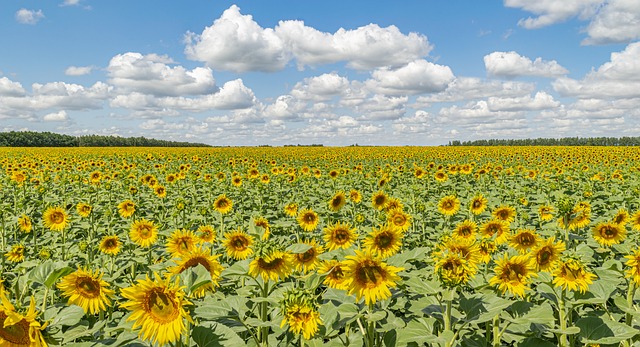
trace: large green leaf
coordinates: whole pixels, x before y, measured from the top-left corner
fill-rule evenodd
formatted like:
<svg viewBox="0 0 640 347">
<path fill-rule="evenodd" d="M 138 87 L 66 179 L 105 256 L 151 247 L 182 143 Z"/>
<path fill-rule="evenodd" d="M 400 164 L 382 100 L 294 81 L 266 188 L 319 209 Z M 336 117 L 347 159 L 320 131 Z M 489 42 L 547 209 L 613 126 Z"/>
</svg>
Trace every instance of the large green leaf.
<svg viewBox="0 0 640 347">
<path fill-rule="evenodd" d="M 576 321 L 575 325 L 580 328 L 579 336 L 583 343 L 611 344 L 618 343 L 624 340 L 630 339 L 639 334 L 640 332 L 636 329 L 621 323 L 598 317 L 584 317 Z"/>
<path fill-rule="evenodd" d="M 237 335 L 232 329 L 224 325 L 218 323 L 214 323 L 209 326 L 198 326 L 193 328 L 192 331 L 191 336 L 194 342 L 200 347 L 214 347 L 237 346 L 243 346 L 246 344 L 244 340 Z"/>
</svg>

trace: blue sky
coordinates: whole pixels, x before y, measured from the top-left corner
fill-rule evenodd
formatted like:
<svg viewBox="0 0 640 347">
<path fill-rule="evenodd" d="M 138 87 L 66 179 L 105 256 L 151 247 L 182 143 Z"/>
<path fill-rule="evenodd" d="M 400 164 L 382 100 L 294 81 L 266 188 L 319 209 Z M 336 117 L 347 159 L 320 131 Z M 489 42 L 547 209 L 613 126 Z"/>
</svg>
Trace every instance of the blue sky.
<svg viewBox="0 0 640 347">
<path fill-rule="evenodd" d="M 580 136 L 637 136 L 640 129 L 640 3 L 636 0 L 565 0 L 560 7 L 557 0 L 437 1 L 369 2 L 361 1 L 99 1 L 85 0 L 23 1 L 5 0 L 0 3 L 0 131 L 22 130 L 51 131 L 75 135 L 92 134 L 148 137 L 222 145 L 273 145 L 322 143 L 326 145 L 440 145 L 452 140 Z"/>
</svg>

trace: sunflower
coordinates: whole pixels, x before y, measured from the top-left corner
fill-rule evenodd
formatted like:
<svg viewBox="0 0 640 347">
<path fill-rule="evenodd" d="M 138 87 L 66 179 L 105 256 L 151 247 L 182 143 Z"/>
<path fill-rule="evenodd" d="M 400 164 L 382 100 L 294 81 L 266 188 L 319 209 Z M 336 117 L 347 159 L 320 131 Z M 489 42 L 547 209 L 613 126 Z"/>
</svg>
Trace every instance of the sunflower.
<svg viewBox="0 0 640 347">
<path fill-rule="evenodd" d="M 30 233 L 32 229 L 32 222 L 30 217 L 24 214 L 22 216 L 18 218 L 18 223 L 19 229 L 25 233 Z"/>
<path fill-rule="evenodd" d="M 239 176 L 234 176 L 232 179 L 232 185 L 234 185 L 236 187 L 240 187 L 242 184 L 242 178 Z"/>
<path fill-rule="evenodd" d="M 329 250 L 334 250 L 339 248 L 346 249 L 350 247 L 358 238 L 358 234 L 356 233 L 356 229 L 351 229 L 350 224 L 342 224 L 340 221 L 323 229 L 323 238 Z"/>
<path fill-rule="evenodd" d="M 448 180 L 448 176 L 445 172 L 441 171 L 437 171 L 434 175 L 434 177 L 438 183 L 439 182 L 442 183 L 447 181 Z"/>
<path fill-rule="evenodd" d="M 287 216 L 296 217 L 298 214 L 298 206 L 297 204 L 292 202 L 292 203 L 287 204 L 284 208 L 285 214 L 289 215 Z"/>
<path fill-rule="evenodd" d="M 612 219 L 612 223 L 617 224 L 624 227 L 629 221 L 630 220 L 630 216 L 627 210 L 625 209 L 620 209 Z"/>
<path fill-rule="evenodd" d="M 383 259 L 385 259 L 397 253 L 402 245 L 403 234 L 402 231 L 389 224 L 385 224 L 377 229 L 373 228 L 363 243 L 363 247 L 367 249 L 367 251 Z"/>
<path fill-rule="evenodd" d="M 68 221 L 68 217 L 64 209 L 60 207 L 50 207 L 43 213 L 43 220 L 44 226 L 54 231 L 62 231 L 67 225 Z"/>
<path fill-rule="evenodd" d="M 79 203 L 76 207 L 76 209 L 79 215 L 84 218 L 88 217 L 92 211 L 92 206 L 89 205 L 85 203 Z"/>
<path fill-rule="evenodd" d="M 254 220 L 254 225 L 263 229 L 264 231 L 262 235 L 262 240 L 266 240 L 269 238 L 270 234 L 270 225 L 266 218 L 262 217 L 259 217 Z"/>
<path fill-rule="evenodd" d="M 506 223 L 510 223 L 515 220 L 516 212 L 515 208 L 514 208 L 510 206 L 499 206 L 492 212 L 492 216 L 497 219 L 500 220 L 508 222 Z"/>
<path fill-rule="evenodd" d="M 493 219 L 484 223 L 480 228 L 480 232 L 483 238 L 492 238 L 495 234 L 495 243 L 500 244 L 505 243 L 508 239 L 510 232 L 509 224 L 505 221 L 497 219 Z"/>
<path fill-rule="evenodd" d="M 395 287 L 400 278 L 396 273 L 404 269 L 388 265 L 382 261 L 380 257 L 375 256 L 369 252 L 364 252 L 356 250 L 355 255 L 347 256 L 344 262 L 346 283 L 349 294 L 356 294 L 356 300 L 360 300 L 363 296 L 365 299 L 365 304 L 372 304 L 379 300 L 385 300 L 391 296 L 390 287 Z"/>
<path fill-rule="evenodd" d="M 269 280 L 276 282 L 280 279 L 284 279 L 289 276 L 293 269 L 293 262 L 292 257 L 289 253 L 274 249 L 266 250 L 259 249 L 256 253 L 256 255 L 249 265 L 249 275 L 256 277 L 261 276 L 265 282 Z"/>
<path fill-rule="evenodd" d="M 349 198 L 353 203 L 357 204 L 361 202 L 362 198 L 362 196 L 360 192 L 356 190 L 352 189 L 349 193 Z"/>
<path fill-rule="evenodd" d="M 225 239 L 223 242 L 226 249 L 227 255 L 237 260 L 243 260 L 253 253 L 251 247 L 254 241 L 253 237 L 247 234 L 240 229 L 233 232 L 229 232 L 225 233 Z"/>
<path fill-rule="evenodd" d="M 387 202 L 388 198 L 386 194 L 382 191 L 378 191 L 373 195 L 371 201 L 372 201 L 372 205 L 375 209 L 379 210 L 382 210 L 385 206 Z"/>
<path fill-rule="evenodd" d="M 103 237 L 99 245 L 99 249 L 102 253 L 114 256 L 120 252 L 121 243 L 117 235 L 109 235 Z"/>
<path fill-rule="evenodd" d="M 623 224 L 618 224 L 611 222 L 601 222 L 595 226 L 592 230 L 592 234 L 594 239 L 602 246 L 610 246 L 622 242 L 626 237 L 627 232 Z"/>
<path fill-rule="evenodd" d="M 626 260 L 625 264 L 628 268 L 625 273 L 625 277 L 635 282 L 636 286 L 640 285 L 640 248 L 636 248 L 631 254 L 625 256 Z"/>
<path fill-rule="evenodd" d="M 168 253 L 170 253 L 172 257 L 179 257 L 187 253 L 193 249 L 198 241 L 198 239 L 192 230 L 178 229 L 171 234 L 166 243 L 166 248 Z"/>
<path fill-rule="evenodd" d="M 330 210 L 336 212 L 340 210 L 346 203 L 347 198 L 346 197 L 345 193 L 343 191 L 339 191 L 334 194 L 334 196 L 328 201 L 328 206 Z"/>
<path fill-rule="evenodd" d="M 403 204 L 402 203 L 399 199 L 391 197 L 392 198 L 388 198 L 383 209 L 387 212 L 394 210 L 403 210 L 404 208 Z"/>
<path fill-rule="evenodd" d="M 109 284 L 102 280 L 102 274 L 98 271 L 94 272 L 88 269 L 79 268 L 74 272 L 65 276 L 61 279 L 57 286 L 62 292 L 62 296 L 67 297 L 69 304 L 74 304 L 83 308 L 85 313 L 95 314 L 106 310 L 111 303 L 111 299 L 114 295 L 114 291 L 108 288 Z"/>
<path fill-rule="evenodd" d="M 538 212 L 539 217 L 541 221 L 548 221 L 552 219 L 553 219 L 553 207 L 549 205 L 544 205 L 539 207 Z"/>
<path fill-rule="evenodd" d="M 455 237 L 467 239 L 475 239 L 477 231 L 478 226 L 474 221 L 466 220 L 457 224 L 455 230 L 454 228 L 453 234 Z"/>
<path fill-rule="evenodd" d="M 303 273 L 311 271 L 318 267 L 320 263 L 318 256 L 324 252 L 324 248 L 320 245 L 314 240 L 302 242 L 311 247 L 304 252 L 300 253 L 293 254 L 292 257 L 294 263 L 297 270 Z"/>
<path fill-rule="evenodd" d="M 196 232 L 198 233 L 198 239 L 200 243 L 201 243 L 210 242 L 208 243 L 214 242 L 216 237 L 216 233 L 212 226 L 208 225 L 203 225 L 198 228 Z"/>
<path fill-rule="evenodd" d="M 403 232 L 407 231 L 411 227 L 412 217 L 400 209 L 392 209 L 387 214 L 387 223 L 393 226 Z"/>
<path fill-rule="evenodd" d="M 323 282 L 326 285 L 331 288 L 344 290 L 348 290 L 345 275 L 345 266 L 343 263 L 336 260 L 330 260 L 322 263 L 318 269 L 318 274 L 327 274 Z"/>
<path fill-rule="evenodd" d="M 633 230 L 640 231 L 640 210 L 636 212 L 631 216 L 631 218 L 632 226 Z"/>
<path fill-rule="evenodd" d="M 448 287 L 453 287 L 466 284 L 470 279 L 474 277 L 477 271 L 477 266 L 474 264 L 468 261 L 457 252 L 452 252 L 446 251 L 444 252 L 435 252 L 434 257 L 435 263 L 434 270 L 442 284 Z"/>
<path fill-rule="evenodd" d="M 211 255 L 211 249 L 198 246 L 192 249 L 187 253 L 181 255 L 179 259 L 175 259 L 176 266 L 169 268 L 170 273 L 177 275 L 190 268 L 201 265 L 210 273 L 211 282 L 208 283 L 199 287 L 192 292 L 192 295 L 197 298 L 203 297 L 207 291 L 213 291 L 214 287 L 218 286 L 218 282 L 220 278 L 223 268 L 217 260 L 218 256 Z"/>
<path fill-rule="evenodd" d="M 472 266 L 476 266 L 480 262 L 481 256 L 478 244 L 477 244 L 475 239 L 464 238 L 448 237 L 442 242 L 438 245 L 433 255 L 444 254 L 448 252 L 457 253 L 468 262 Z"/>
<path fill-rule="evenodd" d="M 460 202 L 458 198 L 453 195 L 449 195 L 442 198 L 438 203 L 437 207 L 439 212 L 445 216 L 452 216 L 457 213 L 460 208 Z"/>
<path fill-rule="evenodd" d="M 298 215 L 297 220 L 302 229 L 309 232 L 314 231 L 317 227 L 319 222 L 319 218 L 317 213 L 316 213 L 310 209 L 303 209 Z"/>
<path fill-rule="evenodd" d="M 529 289 L 527 285 L 531 277 L 536 277 L 536 275 L 532 260 L 528 255 L 520 255 L 509 257 L 506 253 L 502 259 L 498 259 L 496 262 L 496 267 L 494 268 L 495 276 L 489 280 L 489 284 L 498 286 L 503 294 L 508 291 L 515 296 L 524 297 L 525 290 Z"/>
<path fill-rule="evenodd" d="M 588 285 L 592 283 L 596 276 L 589 272 L 587 268 L 580 260 L 570 258 L 565 261 L 562 261 L 553 273 L 554 278 L 553 283 L 557 287 L 561 287 L 566 290 L 567 288 L 574 291 L 579 290 L 582 294 L 588 290 Z"/>
<path fill-rule="evenodd" d="M 134 321 L 133 329 L 141 328 L 138 335 L 141 339 L 155 343 L 161 346 L 179 340 L 186 331 L 185 319 L 191 322 L 191 318 L 185 309 L 186 305 L 192 304 L 184 298 L 185 294 L 179 283 L 179 278 L 172 284 L 170 278 L 162 279 L 158 274 L 154 274 L 155 279 L 151 280 L 148 275 L 145 279 L 139 279 L 135 285 L 122 289 L 121 294 L 126 301 L 119 306 L 133 312 L 126 321 Z"/>
<path fill-rule="evenodd" d="M 516 234 L 509 236 L 509 245 L 516 250 L 521 254 L 525 254 L 532 248 L 536 247 L 540 241 L 540 238 L 533 229 L 518 229 Z"/>
<path fill-rule="evenodd" d="M 478 252 L 480 255 L 480 262 L 487 264 L 491 261 L 492 257 L 492 255 L 496 252 L 497 248 L 496 243 L 487 239 L 483 239 L 479 242 L 478 247 Z"/>
<path fill-rule="evenodd" d="M 318 332 L 318 326 L 323 324 L 318 311 L 318 305 L 312 292 L 308 290 L 296 289 L 292 289 L 284 294 L 284 298 L 281 303 L 281 310 L 283 317 L 281 327 L 289 324 L 289 330 L 295 334 L 301 334 L 304 339 L 309 340 Z"/>
<path fill-rule="evenodd" d="M 552 237 L 544 241 L 539 242 L 537 247 L 532 250 L 531 254 L 535 262 L 536 271 L 550 271 L 556 268 L 560 261 L 561 254 L 566 250 L 566 244 L 562 241 L 555 242 L 555 237 Z"/>
<path fill-rule="evenodd" d="M 226 214 L 226 213 L 230 212 L 233 206 L 233 201 L 227 197 L 225 194 L 221 195 L 214 201 L 213 206 L 215 210 L 222 214 Z"/>
<path fill-rule="evenodd" d="M 118 204 L 118 212 L 123 218 L 127 218 L 131 217 L 134 213 L 136 208 L 136 206 L 134 202 L 130 200 L 126 200 Z"/>
<path fill-rule="evenodd" d="M 158 230 L 152 221 L 148 221 L 144 219 L 138 220 L 133 222 L 129 234 L 130 238 L 133 242 L 142 247 L 149 247 L 155 243 L 157 239 L 158 235 Z"/>
<path fill-rule="evenodd" d="M 488 201 L 482 194 L 478 194 L 473 198 L 472 199 L 470 203 L 470 210 L 473 215 L 478 215 L 485 211 L 487 207 Z"/>
<path fill-rule="evenodd" d="M 102 177 L 101 172 L 97 171 L 95 171 L 91 173 L 90 178 L 90 182 L 93 184 L 98 184 Z"/>
<path fill-rule="evenodd" d="M 4 254 L 8 261 L 15 263 L 21 262 L 25 260 L 24 253 L 25 249 L 24 245 L 20 244 L 15 244 L 17 245 L 13 245 L 10 251 Z"/>
<path fill-rule="evenodd" d="M 3 291 L 0 291 L 0 296 L 2 303 L 0 307 L 0 346 L 17 347 L 46 347 L 47 345 L 42 334 L 42 330 L 46 327 L 46 322 L 44 328 L 36 319 L 38 315 L 36 310 L 35 297 L 31 297 L 29 308 L 24 315 L 15 311 L 15 308 L 6 297 Z"/>
</svg>

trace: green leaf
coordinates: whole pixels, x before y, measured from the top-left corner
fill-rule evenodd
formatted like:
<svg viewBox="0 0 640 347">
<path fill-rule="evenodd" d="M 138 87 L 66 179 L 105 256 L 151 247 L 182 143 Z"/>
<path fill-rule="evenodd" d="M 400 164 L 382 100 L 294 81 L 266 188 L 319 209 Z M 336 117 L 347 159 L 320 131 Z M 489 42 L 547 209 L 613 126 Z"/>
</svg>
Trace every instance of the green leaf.
<svg viewBox="0 0 640 347">
<path fill-rule="evenodd" d="M 408 286 L 407 287 L 407 291 L 418 294 L 425 295 L 434 295 L 441 292 L 443 290 L 438 281 L 425 281 L 416 276 L 417 277 L 411 277 L 404 281 L 404 285 Z"/>
<path fill-rule="evenodd" d="M 70 267 L 66 266 L 64 267 L 56 270 L 50 273 L 46 280 L 45 279 L 44 285 L 49 288 L 53 288 L 52 287 L 58 279 L 67 275 L 75 271 L 75 270 Z"/>
<path fill-rule="evenodd" d="M 525 339 L 516 346 L 521 347 L 554 347 L 557 345 L 553 343 L 536 337 L 530 337 Z"/>
<path fill-rule="evenodd" d="M 52 261 L 48 260 L 32 269 L 30 273 L 29 272 L 29 277 L 33 282 L 45 285 L 44 284 L 49 276 L 54 270 L 54 266 Z"/>
<path fill-rule="evenodd" d="M 432 317 L 425 317 L 410 321 L 405 328 L 402 329 L 400 334 L 398 334 L 395 346 L 422 345 L 426 344 L 431 346 L 445 342 L 433 333 L 434 326 L 436 319 Z"/>
<path fill-rule="evenodd" d="M 523 325 L 529 326 L 531 324 L 541 324 L 549 326 L 553 326 L 555 320 L 553 308 L 551 306 L 548 302 L 544 302 L 541 304 L 534 304 L 530 302 L 519 301 L 511 305 L 510 309 L 513 319 L 507 318 L 512 324 Z"/>
<path fill-rule="evenodd" d="M 477 295 L 466 298 L 467 297 L 461 297 L 459 304 L 459 308 L 465 315 L 464 320 L 479 323 L 485 322 L 491 320 L 505 309 L 511 305 L 514 302 L 497 296 L 484 294 L 482 295 Z"/>
<path fill-rule="evenodd" d="M 625 340 L 630 339 L 639 334 L 639 330 L 618 322 L 604 319 L 599 317 L 584 317 L 575 322 L 576 326 L 580 328 L 580 334 L 578 335 L 582 340 L 583 343 L 615 344 Z"/>
<path fill-rule="evenodd" d="M 303 253 L 307 251 L 312 248 L 312 246 L 308 244 L 301 243 L 298 243 L 291 245 L 285 249 L 291 253 L 296 254 L 298 254 Z"/>
<path fill-rule="evenodd" d="M 200 347 L 213 347 L 236 346 L 243 346 L 246 344 L 244 340 L 237 335 L 231 328 L 218 323 L 213 323 L 210 327 L 201 326 L 193 327 L 191 336 L 194 342 Z"/>
<path fill-rule="evenodd" d="M 85 315 L 84 311 L 81 307 L 74 305 L 63 308 L 57 315 L 56 315 L 51 323 L 52 326 L 57 325 L 61 325 L 72 326 L 80 322 L 80 321 Z"/>
<path fill-rule="evenodd" d="M 553 328 L 549 328 L 548 331 L 554 333 L 561 333 L 567 335 L 572 335 L 580 333 L 581 330 L 580 327 L 574 326 L 572 327 L 567 327 L 567 328 L 563 330 L 558 328 L 558 329 Z"/>
</svg>

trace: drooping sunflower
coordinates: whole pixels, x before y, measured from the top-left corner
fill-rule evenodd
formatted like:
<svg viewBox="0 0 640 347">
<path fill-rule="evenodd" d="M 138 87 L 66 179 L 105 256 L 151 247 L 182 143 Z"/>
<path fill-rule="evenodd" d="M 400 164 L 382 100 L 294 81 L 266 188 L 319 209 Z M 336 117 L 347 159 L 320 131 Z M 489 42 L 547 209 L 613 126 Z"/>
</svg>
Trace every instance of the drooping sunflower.
<svg viewBox="0 0 640 347">
<path fill-rule="evenodd" d="M 461 285 L 465 285 L 468 281 L 474 277 L 477 271 L 477 266 L 464 258 L 457 252 L 446 251 L 444 252 L 437 252 L 433 254 L 435 262 L 434 270 L 440 281 L 445 287 L 455 287 Z"/>
<path fill-rule="evenodd" d="M 389 224 L 386 224 L 377 228 L 373 228 L 371 232 L 364 241 L 363 245 L 366 250 L 374 255 L 378 256 L 382 259 L 385 259 L 397 253 L 402 245 L 403 235 L 402 231 Z"/>
<path fill-rule="evenodd" d="M 285 279 L 290 275 L 293 269 L 293 262 L 292 257 L 289 253 L 274 249 L 259 249 L 256 253 L 256 255 L 249 265 L 249 275 L 256 277 L 261 276 L 265 282 L 269 280 L 276 282 L 280 279 Z"/>
<path fill-rule="evenodd" d="M 582 293 L 587 292 L 589 284 L 591 284 L 596 277 L 595 275 L 588 271 L 588 267 L 579 260 L 570 258 L 568 260 L 562 261 L 553 273 L 553 283 L 558 287 L 562 287 L 564 290 L 569 289 L 575 291 L 579 291 Z"/>
<path fill-rule="evenodd" d="M 478 244 L 475 239 L 451 237 L 447 237 L 439 244 L 437 246 L 434 252 L 434 255 L 443 254 L 450 252 L 457 253 L 468 262 L 470 266 L 476 266 L 480 262 L 481 256 Z"/>
<path fill-rule="evenodd" d="M 531 278 L 537 276 L 532 260 L 528 255 L 520 255 L 509 257 L 506 253 L 502 259 L 496 260 L 496 266 L 494 269 L 495 275 L 489 280 L 489 284 L 498 286 L 503 294 L 508 291 L 515 296 L 524 297 L 525 290 L 529 289 L 528 284 Z"/>
<path fill-rule="evenodd" d="M 237 260 L 243 260 L 253 253 L 253 251 L 251 247 L 254 241 L 253 237 L 247 234 L 240 229 L 235 230 L 237 231 L 229 232 L 225 233 L 225 239 L 223 243 L 226 249 L 227 255 Z"/>
<path fill-rule="evenodd" d="M 538 212 L 539 217 L 541 221 L 548 221 L 553 219 L 553 207 L 549 205 L 544 205 L 539 207 Z"/>
<path fill-rule="evenodd" d="M 550 271 L 556 268 L 559 264 L 562 253 L 566 250 L 566 244 L 562 241 L 555 242 L 555 237 L 550 237 L 549 239 L 540 242 L 537 247 L 532 250 L 531 254 L 537 271 Z"/>
<path fill-rule="evenodd" d="M 121 248 L 121 243 L 117 235 L 109 235 L 103 237 L 99 245 L 99 249 L 102 253 L 114 256 L 120 252 Z"/>
<path fill-rule="evenodd" d="M 480 232 L 483 238 L 490 238 L 495 236 L 495 241 L 497 244 L 501 244 L 505 243 L 508 239 L 510 232 L 509 224 L 505 221 L 497 219 L 493 219 L 484 223 L 480 228 Z"/>
<path fill-rule="evenodd" d="M 68 216 L 63 208 L 59 207 L 50 207 L 43 213 L 43 220 L 44 226 L 54 231 L 61 231 L 67 226 L 68 220 Z"/>
<path fill-rule="evenodd" d="M 467 239 L 475 239 L 477 231 L 478 226 L 474 221 L 466 220 L 462 222 L 457 224 L 455 230 L 454 228 L 453 234 L 455 237 Z"/>
<path fill-rule="evenodd" d="M 162 279 L 156 272 L 154 281 L 148 277 L 144 279 L 139 279 L 135 285 L 122 289 L 121 294 L 126 301 L 119 306 L 133 312 L 126 321 L 134 321 L 133 330 L 140 328 L 138 335 L 141 339 L 156 343 L 160 346 L 179 340 L 186 331 L 185 319 L 191 322 L 191 318 L 185 308 L 190 302 L 185 299 L 185 294 L 179 283 L 179 276 L 172 284 L 170 278 Z"/>
<path fill-rule="evenodd" d="M 133 222 L 129 232 L 129 236 L 132 241 L 138 245 L 142 247 L 149 247 L 155 243 L 157 239 L 158 235 L 158 230 L 153 221 L 149 221 L 143 218 L 144 219 L 138 220 Z"/>
<path fill-rule="evenodd" d="M 497 219 L 508 222 L 509 223 L 513 222 L 515 220 L 516 212 L 515 208 L 514 208 L 510 206 L 499 206 L 492 212 L 492 216 Z"/>
<path fill-rule="evenodd" d="M 319 218 L 317 213 L 310 209 L 304 209 L 299 212 L 297 219 L 298 222 L 304 231 L 310 232 L 315 230 L 319 223 Z"/>
<path fill-rule="evenodd" d="M 540 242 L 540 238 L 536 231 L 532 229 L 518 229 L 515 234 L 509 237 L 509 245 L 516 250 L 521 254 L 525 254 L 531 249 L 537 246 Z"/>
<path fill-rule="evenodd" d="M 255 226 L 263 229 L 263 233 L 261 238 L 262 240 L 266 240 L 269 238 L 271 229 L 269 223 L 267 219 L 263 217 L 259 217 L 254 220 L 254 224 Z"/>
<path fill-rule="evenodd" d="M 625 277 L 636 283 L 635 284 L 636 286 L 640 285 L 640 247 L 633 250 L 631 254 L 625 256 L 626 260 L 625 265 L 629 268 L 625 272 Z"/>
<path fill-rule="evenodd" d="M 402 210 L 402 209 L 397 208 L 387 212 L 387 223 L 393 226 L 403 232 L 407 231 L 410 227 L 412 222 L 412 216 Z"/>
<path fill-rule="evenodd" d="M 118 213 L 124 218 L 128 218 L 132 216 L 134 214 L 136 207 L 134 202 L 130 200 L 126 200 L 118 204 Z"/>
<path fill-rule="evenodd" d="M 344 262 L 346 283 L 349 294 L 356 294 L 356 299 L 359 300 L 364 296 L 366 305 L 373 303 L 379 300 L 385 300 L 391 296 L 390 287 L 395 287 L 400 279 L 397 273 L 403 269 L 385 264 L 381 258 L 375 256 L 369 252 L 364 252 L 356 249 L 354 256 L 347 256 Z"/>
<path fill-rule="evenodd" d="M 349 248 L 357 240 L 358 236 L 355 228 L 352 229 L 350 224 L 345 224 L 338 222 L 323 229 L 323 238 L 329 250 L 332 250 L 340 248 L 345 249 Z"/>
<path fill-rule="evenodd" d="M 61 290 L 63 296 L 68 298 L 68 303 L 82 307 L 85 313 L 95 314 L 106 310 L 107 306 L 111 305 L 111 299 L 114 295 L 114 291 L 108 288 L 109 284 L 102 279 L 102 273 L 96 270 L 95 272 L 88 269 L 78 268 L 76 271 L 63 277 L 57 285 L 57 288 Z"/>
<path fill-rule="evenodd" d="M 20 244 L 15 244 L 17 245 L 13 245 L 10 251 L 4 254 L 8 261 L 15 263 L 21 262 L 25 260 L 24 253 L 25 249 L 24 245 Z"/>
<path fill-rule="evenodd" d="M 197 245 L 198 239 L 194 232 L 190 230 L 178 229 L 173 232 L 167 240 L 166 245 L 167 252 L 171 254 L 171 256 L 176 258 L 180 257 L 189 252 Z"/>
<path fill-rule="evenodd" d="M 202 226 L 201 226 L 197 229 L 198 239 L 200 243 L 201 243 L 210 242 L 208 243 L 214 242 L 216 237 L 216 233 L 212 226 L 208 225 L 204 225 Z"/>
<path fill-rule="evenodd" d="M 289 215 L 287 216 L 296 217 L 298 214 L 298 206 L 297 204 L 292 202 L 292 203 L 287 204 L 284 208 L 285 214 Z"/>
<path fill-rule="evenodd" d="M 201 286 L 191 293 L 194 297 L 199 298 L 204 296 L 206 292 L 213 291 L 215 287 L 217 287 L 223 268 L 217 259 L 219 256 L 215 255 L 211 255 L 211 249 L 198 246 L 189 251 L 188 253 L 181 255 L 179 259 L 175 259 L 176 266 L 169 268 L 170 272 L 177 275 L 190 268 L 202 265 L 209 273 L 211 278 L 211 282 Z"/>
<path fill-rule="evenodd" d="M 625 209 L 623 208 L 619 210 L 618 211 L 612 220 L 612 223 L 617 224 L 623 227 L 628 223 L 631 217 L 630 218 L 629 212 Z"/>
<path fill-rule="evenodd" d="M 343 263 L 336 260 L 330 260 L 322 263 L 317 272 L 320 274 L 326 274 L 326 278 L 322 282 L 329 287 L 337 289 L 346 290 L 348 289 L 345 276 L 345 266 Z"/>
<path fill-rule="evenodd" d="M 351 189 L 349 193 L 349 198 L 353 203 L 357 204 L 361 202 L 362 198 L 362 196 L 360 192 L 354 189 Z"/>
<path fill-rule="evenodd" d="M 627 231 L 623 224 L 618 224 L 611 222 L 601 222 L 595 226 L 592 230 L 592 235 L 596 242 L 603 246 L 610 246 L 622 242 L 626 237 Z"/>
<path fill-rule="evenodd" d="M 283 300 L 281 303 L 281 311 L 283 315 L 283 319 L 281 323 L 281 327 L 289 324 L 289 331 L 300 335 L 307 340 L 311 339 L 318 331 L 318 326 L 323 324 L 318 311 L 318 305 L 312 292 L 308 290 L 296 289 L 292 289 L 284 294 Z"/>
<path fill-rule="evenodd" d="M 19 229 L 25 233 L 30 233 L 33 227 L 32 222 L 30 217 L 24 214 L 22 216 L 18 218 L 18 223 Z"/>
<path fill-rule="evenodd" d="M 37 320 L 38 313 L 36 310 L 35 297 L 31 297 L 29 308 L 24 315 L 15 311 L 15 307 L 11 303 L 2 290 L 0 293 L 0 297 L 2 304 L 0 307 L 0 346 L 19 347 L 48 347 L 42 334 L 42 330 L 46 327 L 46 322 L 44 327 Z"/>
<path fill-rule="evenodd" d="M 295 265 L 295 269 L 303 273 L 306 273 L 313 270 L 318 267 L 320 263 L 319 256 L 324 252 L 324 248 L 320 245 L 314 240 L 304 241 L 303 243 L 311 247 L 304 252 L 295 254 L 292 255 L 293 262 Z"/>
<path fill-rule="evenodd" d="M 453 195 L 448 195 L 450 196 L 446 196 L 439 200 L 437 207 L 439 212 L 445 216 L 453 216 L 459 211 L 460 207 L 460 202 L 457 197 Z"/>
<path fill-rule="evenodd" d="M 330 210 L 336 212 L 340 210 L 346 203 L 347 199 L 345 194 L 343 191 L 339 191 L 334 194 L 334 196 L 328 201 L 328 206 Z"/>
<path fill-rule="evenodd" d="M 475 215 L 479 215 L 480 214 L 486 210 L 488 204 L 488 200 L 481 194 L 479 194 L 472 198 L 470 202 L 470 209 L 471 213 Z"/>
<path fill-rule="evenodd" d="M 81 217 L 85 218 L 89 216 L 92 211 L 92 206 L 85 203 L 79 203 L 76 207 L 77 212 Z"/>
<path fill-rule="evenodd" d="M 387 202 L 388 198 L 388 197 L 384 192 L 380 191 L 379 191 L 374 194 L 373 195 L 371 200 L 372 202 L 372 207 L 373 207 L 378 210 L 382 210 L 385 206 Z"/>
<path fill-rule="evenodd" d="M 222 214 L 226 214 L 226 213 L 230 212 L 233 206 L 233 201 L 224 194 L 222 195 L 221 195 L 214 201 L 213 206 L 216 211 Z"/>
</svg>

